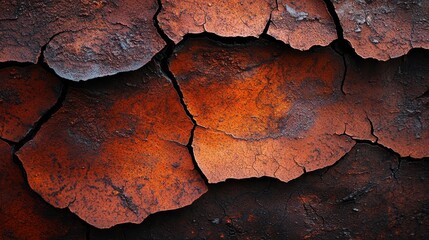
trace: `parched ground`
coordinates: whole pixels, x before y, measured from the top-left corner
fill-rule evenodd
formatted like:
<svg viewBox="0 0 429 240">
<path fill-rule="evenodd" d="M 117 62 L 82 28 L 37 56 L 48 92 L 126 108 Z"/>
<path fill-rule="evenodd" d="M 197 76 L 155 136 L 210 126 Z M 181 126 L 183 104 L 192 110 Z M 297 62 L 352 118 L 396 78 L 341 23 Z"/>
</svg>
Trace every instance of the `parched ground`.
<svg viewBox="0 0 429 240">
<path fill-rule="evenodd" d="M 333 1 L 327 0 L 293 1 L 289 0 L 209 1 L 194 0 L 52 1 L 18 1 L 0 0 L 0 239 L 333 239 L 429 239 L 429 42 L 429 2 L 422 0 Z"/>
</svg>

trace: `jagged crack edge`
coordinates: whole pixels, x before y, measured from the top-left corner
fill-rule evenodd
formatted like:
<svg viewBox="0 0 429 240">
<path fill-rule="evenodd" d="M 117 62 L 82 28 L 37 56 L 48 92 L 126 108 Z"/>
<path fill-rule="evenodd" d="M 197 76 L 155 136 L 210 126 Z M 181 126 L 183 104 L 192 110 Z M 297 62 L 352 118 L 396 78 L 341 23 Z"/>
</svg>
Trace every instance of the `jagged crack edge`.
<svg viewBox="0 0 429 240">
<path fill-rule="evenodd" d="M 182 106 L 186 114 L 189 118 L 193 124 L 191 131 L 190 137 L 186 146 L 191 157 L 194 167 L 200 175 L 204 181 L 207 186 L 210 185 L 208 179 L 200 168 L 196 160 L 193 147 L 193 142 L 195 130 L 198 125 L 194 117 L 190 112 L 184 100 L 183 93 L 179 85 L 177 80 L 172 72 L 170 71 L 169 66 L 168 59 L 172 56 L 175 44 L 169 44 L 161 53 L 157 60 L 160 64 L 160 70 L 164 77 L 168 79 L 172 84 L 179 98 L 180 103 Z"/>
<path fill-rule="evenodd" d="M 158 17 L 162 9 L 162 4 L 161 0 L 157 0 L 158 2 L 158 9 L 153 18 L 154 24 L 159 34 L 167 44 L 166 46 L 155 59 L 160 63 L 160 70 L 165 77 L 171 82 L 179 98 L 181 104 L 186 114 L 192 122 L 193 124 L 191 131 L 190 137 L 186 146 L 193 162 L 194 167 L 200 175 L 204 181 L 207 186 L 208 184 L 208 180 L 207 178 L 199 167 L 197 162 L 195 156 L 192 144 L 193 144 L 194 134 L 196 127 L 198 126 L 193 116 L 190 112 L 184 100 L 183 92 L 182 92 L 180 87 L 172 72 L 171 72 L 169 68 L 168 59 L 172 56 L 175 46 L 174 41 L 168 37 L 162 29 L 159 24 Z"/>
<path fill-rule="evenodd" d="M 324 0 L 326 6 L 328 11 L 332 18 L 336 27 L 336 28 L 338 39 L 344 40 L 344 32 L 338 16 L 335 10 L 335 8 L 331 0 Z"/>
<path fill-rule="evenodd" d="M 13 146 L 13 154 L 16 155 L 16 152 L 20 150 L 24 145 L 33 139 L 41 128 L 62 106 L 68 91 L 68 86 L 66 81 L 63 81 L 61 90 L 60 95 L 57 100 L 55 104 L 50 108 L 34 123 L 32 127 L 24 137 L 17 143 Z"/>
<path fill-rule="evenodd" d="M 162 29 L 159 24 L 158 16 L 162 10 L 162 4 L 161 0 L 157 0 L 158 4 L 158 8 L 153 18 L 154 25 L 157 30 L 158 33 L 167 44 L 166 49 L 169 48 L 169 45 L 174 45 L 174 44 L 173 40 L 168 37 Z"/>
</svg>

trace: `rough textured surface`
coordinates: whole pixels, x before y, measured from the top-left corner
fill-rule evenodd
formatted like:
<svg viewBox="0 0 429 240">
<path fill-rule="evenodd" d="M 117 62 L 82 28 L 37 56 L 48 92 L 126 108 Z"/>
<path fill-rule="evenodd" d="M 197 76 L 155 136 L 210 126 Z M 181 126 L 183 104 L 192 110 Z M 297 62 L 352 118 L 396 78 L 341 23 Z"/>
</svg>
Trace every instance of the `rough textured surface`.
<svg viewBox="0 0 429 240">
<path fill-rule="evenodd" d="M 52 205 L 61 208 L 67 207 L 87 222 L 99 228 L 106 228 L 124 222 L 139 223 L 150 214 L 159 211 L 179 208 L 191 203 L 206 191 L 206 186 L 198 173 L 194 168 L 191 157 L 186 146 L 193 126 L 180 103 L 179 98 L 171 83 L 159 71 L 159 66 L 152 63 L 138 71 L 102 80 L 79 84 L 70 88 L 63 106 L 40 130 L 34 139 L 28 143 L 17 153 L 27 173 L 30 186 Z"/>
<path fill-rule="evenodd" d="M 278 7 L 271 13 L 271 23 L 267 33 L 272 36 L 296 49 L 303 50 L 307 50 L 315 45 L 325 46 L 329 44 L 338 37 L 335 24 L 327 9 L 323 0 L 309 0 L 305 1 L 285 0 L 277 0 Z"/>
<path fill-rule="evenodd" d="M 45 202 L 31 190 L 26 182 L 24 177 L 17 164 L 13 162 L 11 147 L 0 140 L 0 235 L 0 239 L 8 240 L 9 239 L 85 239 L 86 230 L 77 217 L 63 210 L 56 209 Z"/>
<path fill-rule="evenodd" d="M 268 176 L 287 181 L 300 176 L 305 170 L 312 171 L 332 164 L 347 152 L 354 144 L 353 139 L 376 141 L 404 156 L 421 158 L 429 156 L 428 105 L 429 65 L 427 52 L 423 50 L 415 51 L 406 57 L 383 63 L 347 55 L 347 71 L 345 76 L 342 58 L 330 48 L 317 48 L 307 52 L 300 52 L 260 40 L 244 44 L 226 45 L 202 39 L 191 39 L 179 48 L 171 59 L 170 69 L 178 81 L 184 95 L 184 100 L 197 123 L 193 145 L 197 163 L 210 182 L 218 182 L 230 178 L 242 178 Z"/>
<path fill-rule="evenodd" d="M 0 138 L 6 139 L 10 141 L 17 142 L 21 140 L 30 130 L 33 126 L 57 101 L 60 96 L 63 85 L 57 76 L 48 72 L 38 65 L 25 67 L 9 67 L 0 69 Z"/>
<path fill-rule="evenodd" d="M 344 68 L 342 58 L 330 48 L 319 48 L 309 52 L 302 52 L 264 41 L 259 41 L 238 45 L 225 45 L 202 39 L 194 39 L 186 42 L 175 54 L 171 60 L 170 67 L 178 82 L 184 95 L 184 100 L 199 126 L 196 130 L 193 145 L 197 163 L 210 182 L 218 182 L 230 178 L 242 178 L 266 176 L 276 177 L 284 181 L 288 181 L 301 175 L 305 170 L 312 171 L 332 164 L 350 150 L 354 143 L 351 138 L 343 134 L 348 122 L 360 131 L 370 133 L 370 127 L 364 116 L 349 118 L 348 111 L 351 111 L 341 91 L 341 85 Z"/>
<path fill-rule="evenodd" d="M 47 45 L 45 55 L 45 59 L 52 68 L 62 77 L 73 80 L 82 80 L 109 75 L 124 71 L 136 70 L 149 62 L 153 55 L 160 51 L 165 44 L 157 32 L 153 22 L 153 18 L 158 8 L 157 0 L 139 1 L 134 0 L 116 1 L 69 1 L 65 0 L 55 1 L 38 0 L 34 1 L 18 1 L 0 0 L 0 58 L 0 62 L 10 61 L 27 62 L 37 62 L 43 46 Z"/>
<path fill-rule="evenodd" d="M 307 174 L 301 178 L 286 184 L 272 179 L 235 180 L 210 186 L 209 191 L 192 205 L 180 210 L 156 214 L 150 217 L 141 225 L 123 225 L 107 231 L 92 229 L 90 233 L 91 239 L 221 239 L 342 239 L 428 239 L 429 217 L 428 211 L 429 191 L 427 187 L 429 176 L 429 161 L 411 161 L 397 158 L 395 154 L 382 148 L 365 144 L 357 144 L 346 157 L 333 166 L 325 169 Z"/>
<path fill-rule="evenodd" d="M 162 5 L 162 9 L 158 17 L 159 24 L 168 37 L 177 43 L 181 40 L 186 33 L 200 33 L 205 32 L 214 33 L 220 36 L 229 37 L 235 37 L 258 36 L 262 34 L 270 18 L 271 11 L 276 7 L 275 0 L 249 0 L 251 1 L 235 0 L 205 1 L 200 0 L 161 0 Z"/>
<path fill-rule="evenodd" d="M 393 0 L 362 1 L 346 0 L 335 0 L 333 2 L 342 27 L 344 31 L 344 37 L 351 43 L 357 54 L 365 58 L 373 58 L 381 60 L 386 60 L 404 55 L 412 48 L 424 48 L 429 49 L 429 1 L 425 0 L 415 0 L 411 1 Z"/>
<path fill-rule="evenodd" d="M 429 51 L 425 50 L 413 50 L 406 57 L 385 62 L 380 62 L 373 60 L 363 60 L 354 56 L 347 56 L 347 60 L 348 70 L 344 85 L 344 90 L 348 98 L 352 99 L 355 104 L 353 108 L 362 108 L 366 113 L 373 126 L 373 133 L 378 139 L 378 143 L 392 149 L 402 156 L 410 156 L 414 158 L 429 157 Z"/>
</svg>

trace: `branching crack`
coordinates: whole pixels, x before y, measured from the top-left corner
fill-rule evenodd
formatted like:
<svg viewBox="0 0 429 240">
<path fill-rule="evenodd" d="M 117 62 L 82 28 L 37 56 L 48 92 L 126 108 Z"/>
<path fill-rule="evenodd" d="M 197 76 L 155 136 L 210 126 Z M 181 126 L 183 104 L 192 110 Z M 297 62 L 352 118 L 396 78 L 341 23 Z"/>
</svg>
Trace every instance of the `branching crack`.
<svg viewBox="0 0 429 240">
<path fill-rule="evenodd" d="M 180 87 L 177 81 L 172 73 L 169 69 L 168 64 L 168 60 L 169 56 L 171 56 L 173 48 L 168 48 L 172 50 L 167 54 L 165 54 L 163 59 L 161 59 L 161 70 L 165 76 L 167 78 L 171 81 L 174 88 L 179 96 L 180 102 L 186 114 L 192 122 L 193 124 L 189 140 L 186 146 L 190 154 L 196 170 L 197 170 L 204 180 L 206 184 L 208 184 L 208 180 L 199 167 L 196 161 L 193 146 L 192 147 L 194 136 L 195 130 L 198 125 L 192 114 L 190 112 L 184 100 L 184 97 Z"/>
<path fill-rule="evenodd" d="M 181 104 L 186 114 L 192 122 L 193 124 L 189 140 L 186 146 L 191 156 L 195 168 L 199 173 L 204 180 L 207 186 L 208 180 L 199 167 L 196 161 L 194 152 L 192 144 L 193 144 L 194 134 L 195 130 L 198 125 L 192 114 L 190 112 L 184 100 L 183 93 L 174 75 L 169 68 L 168 59 L 172 56 L 175 45 L 173 41 L 168 37 L 160 27 L 157 17 L 162 9 L 162 5 L 161 0 L 158 0 L 158 9 L 154 17 L 154 23 L 157 30 L 167 44 L 167 46 L 162 50 L 157 59 L 160 64 L 160 69 L 166 78 L 170 80 L 174 88 L 178 95 Z"/>
</svg>

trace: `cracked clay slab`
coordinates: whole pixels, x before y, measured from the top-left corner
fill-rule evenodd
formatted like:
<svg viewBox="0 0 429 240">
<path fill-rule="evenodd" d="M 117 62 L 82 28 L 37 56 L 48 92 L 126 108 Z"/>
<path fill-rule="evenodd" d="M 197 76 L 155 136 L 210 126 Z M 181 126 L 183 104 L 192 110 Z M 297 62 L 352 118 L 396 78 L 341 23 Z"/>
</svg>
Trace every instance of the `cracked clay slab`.
<svg viewBox="0 0 429 240">
<path fill-rule="evenodd" d="M 428 183 L 429 177 L 429 161 L 414 161 L 407 159 L 401 159 L 394 153 L 380 146 L 358 143 L 346 156 L 333 166 L 307 174 L 287 184 L 270 178 L 239 180 L 229 180 L 224 183 L 211 185 L 207 193 L 190 206 L 169 212 L 155 214 L 141 225 L 123 225 L 107 230 L 90 229 L 91 240 L 142 239 L 179 239 L 410 239 L 427 239 L 429 235 L 427 228 L 429 221 L 428 211 L 429 193 Z"/>
<path fill-rule="evenodd" d="M 350 136 L 355 135 L 372 139 L 370 126 L 363 113 L 350 117 L 351 109 L 341 91 L 342 78 L 344 73 L 343 58 L 330 48 L 319 48 L 304 52 L 291 49 L 283 45 L 260 40 L 245 44 L 227 45 L 204 39 L 191 39 L 182 45 L 170 60 L 170 69 L 176 78 L 183 93 L 185 102 L 198 125 L 195 131 L 193 144 L 196 161 L 203 172 L 210 182 L 219 182 L 229 178 L 243 178 L 267 176 L 275 177 L 283 181 L 288 181 L 301 175 L 306 171 L 311 171 L 333 164 L 352 148 L 355 143 Z M 348 122 L 352 127 L 346 128 Z"/>
<path fill-rule="evenodd" d="M 69 212 L 54 208 L 45 202 L 35 193 L 30 189 L 26 181 L 23 173 L 20 169 L 18 164 L 14 162 L 12 155 L 11 147 L 4 142 L 0 141 L 0 235 L 0 239 L 84 239 L 86 234 L 86 229 L 78 218 Z"/>
<path fill-rule="evenodd" d="M 316 45 L 321 46 L 328 46 L 333 40 L 337 39 L 337 33 L 335 24 L 323 0 L 309 0 L 305 1 L 283 0 L 277 0 L 278 7 L 271 13 L 271 22 L 267 33 L 277 39 L 282 41 L 295 49 L 303 50 L 307 50 Z"/>
<path fill-rule="evenodd" d="M 100 228 L 107 228 L 124 222 L 141 223 L 150 213 L 179 208 L 190 204 L 206 191 L 206 186 L 200 175 L 194 168 L 191 156 L 186 146 L 189 140 L 193 124 L 186 114 L 172 85 L 159 71 L 159 66 L 153 62 L 140 70 L 100 80 L 71 85 L 62 108 L 45 124 L 41 128 L 35 138 L 22 147 L 17 154 L 27 173 L 30 186 L 48 202 L 56 207 L 69 209 L 90 224 Z"/>
<path fill-rule="evenodd" d="M 248 1 L 238 0 L 222 0 L 218 1 L 194 0 L 161 0 L 162 8 L 158 16 L 159 25 L 170 39 L 177 43 L 188 33 L 199 33 L 206 32 L 213 33 L 220 36 L 227 37 L 243 37 L 252 36 L 257 37 L 262 34 L 270 18 L 271 11 L 276 7 L 275 0 L 252 0 Z"/>
<path fill-rule="evenodd" d="M 165 45 L 154 24 L 153 19 L 158 7 L 157 0 L 138 1 L 134 0 L 114 1 L 68 1 L 64 0 L 54 1 L 18 1 L 0 0 L 0 52 L 0 62 L 12 61 L 36 63 L 41 54 L 42 48 L 46 45 L 44 56 L 46 62 L 60 76 L 67 79 L 78 81 L 115 74 L 119 72 L 135 70 L 149 62 L 154 55 L 162 49 Z"/>
<path fill-rule="evenodd" d="M 359 1 L 349 0 L 342 0 L 340 1 L 333 1 L 335 9 L 344 32 L 344 38 L 350 42 L 357 54 L 364 58 L 372 58 L 380 60 L 386 60 L 404 55 L 412 48 L 422 48 L 429 49 L 429 1 L 425 0 L 406 1 L 396 0 Z"/>
<path fill-rule="evenodd" d="M 421 158 L 429 156 L 429 50 L 415 49 L 404 57 L 390 60 L 386 62 L 381 62 L 374 60 L 363 60 L 355 56 L 347 55 L 346 60 L 348 67 L 347 75 L 344 84 L 344 90 L 348 98 L 355 103 L 354 108 L 361 108 L 366 112 L 368 119 L 372 122 L 374 135 L 378 138 L 378 142 L 405 157 Z"/>
<path fill-rule="evenodd" d="M 9 67 L 0 69 L 0 138 L 15 142 L 19 142 L 30 131 L 33 126 L 50 108 L 54 106 L 61 94 L 63 85 L 59 78 L 53 74 L 48 72 L 39 65 L 22 67 Z"/>
</svg>

